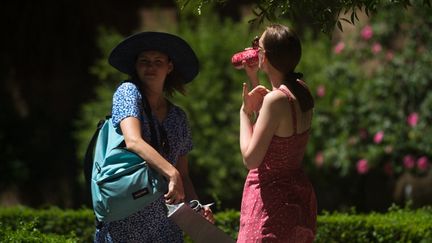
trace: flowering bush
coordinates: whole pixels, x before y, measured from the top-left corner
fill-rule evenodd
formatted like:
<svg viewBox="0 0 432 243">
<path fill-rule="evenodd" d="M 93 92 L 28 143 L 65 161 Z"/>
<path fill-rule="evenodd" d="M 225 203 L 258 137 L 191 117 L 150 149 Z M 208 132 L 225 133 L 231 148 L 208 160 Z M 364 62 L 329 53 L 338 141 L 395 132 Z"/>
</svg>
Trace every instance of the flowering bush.
<svg viewBox="0 0 432 243">
<path fill-rule="evenodd" d="M 414 7 L 405 11 L 390 9 L 370 18 L 367 23 L 356 27 L 355 31 L 343 33 L 342 38 L 336 40 L 325 66 L 319 74 L 311 78 L 311 87 L 315 93 L 316 105 L 311 148 L 306 155 L 315 162 L 313 170 L 329 168 L 336 169 L 342 177 L 354 174 L 366 174 L 373 170 L 380 170 L 390 176 L 396 176 L 406 171 L 418 174 L 425 174 L 429 171 L 432 157 L 432 129 L 429 125 L 432 120 L 432 95 L 429 91 L 432 87 L 432 73 L 430 69 L 432 56 L 429 49 L 432 45 L 432 35 L 427 27 L 432 25 L 432 12 L 430 8 L 422 9 Z M 303 68 L 308 69 L 310 64 L 304 64 Z"/>
</svg>

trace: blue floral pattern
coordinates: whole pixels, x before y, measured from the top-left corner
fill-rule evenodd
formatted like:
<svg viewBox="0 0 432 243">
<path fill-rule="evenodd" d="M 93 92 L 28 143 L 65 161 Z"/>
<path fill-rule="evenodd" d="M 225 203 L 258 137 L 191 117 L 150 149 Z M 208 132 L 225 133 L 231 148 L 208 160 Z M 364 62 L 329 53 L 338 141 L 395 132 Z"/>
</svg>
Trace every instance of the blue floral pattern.
<svg viewBox="0 0 432 243">
<path fill-rule="evenodd" d="M 104 224 L 101 229 L 96 229 L 95 242 L 183 242 L 183 234 L 179 227 L 167 217 L 167 210 L 165 206 L 163 196 L 140 211 L 124 219 Z M 159 124 L 165 129 L 167 138 L 169 145 L 169 150 L 168 154 L 161 153 L 167 161 L 175 165 L 179 157 L 188 153 L 193 148 L 190 128 L 187 121 L 187 117 L 184 111 L 179 107 L 171 104 L 166 117 L 160 124 L 155 116 L 152 117 L 154 124 Z M 120 131 L 120 122 L 127 117 L 135 117 L 140 119 L 142 127 L 142 135 L 145 141 L 150 142 L 150 132 L 149 121 L 144 112 L 141 95 L 136 85 L 130 82 L 125 82 L 117 88 L 114 94 L 113 99 L 112 118 L 114 126 Z M 155 128 L 159 142 L 160 136 L 159 129 Z"/>
</svg>

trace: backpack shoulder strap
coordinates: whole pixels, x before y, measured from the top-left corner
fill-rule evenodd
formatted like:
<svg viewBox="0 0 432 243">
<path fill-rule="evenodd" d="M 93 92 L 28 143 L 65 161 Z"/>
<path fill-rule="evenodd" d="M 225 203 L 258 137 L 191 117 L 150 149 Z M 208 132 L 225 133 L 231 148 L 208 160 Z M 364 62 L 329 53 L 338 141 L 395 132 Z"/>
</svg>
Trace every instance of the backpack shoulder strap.
<svg viewBox="0 0 432 243">
<path fill-rule="evenodd" d="M 96 129 L 87 147 L 84 158 L 84 174 L 85 178 L 86 186 L 90 194 L 91 194 L 91 188 L 90 190 L 91 185 L 91 181 L 94 159 L 94 155 L 96 143 L 100 130 L 107 119 L 108 120 L 111 116 L 107 116 L 105 120 L 100 120 L 97 125 Z M 91 199 L 91 195 L 90 196 Z"/>
<path fill-rule="evenodd" d="M 157 135 L 154 122 L 153 119 L 151 108 L 147 99 L 144 93 L 141 89 L 136 83 L 131 80 L 124 80 L 120 85 L 127 82 L 132 83 L 137 86 L 139 93 L 140 91 L 142 105 L 147 118 L 149 122 L 150 131 L 151 139 L 150 143 L 152 147 L 156 149 L 158 151 L 160 151 L 160 144 Z M 126 147 L 126 145 L 124 141 L 120 144 L 120 147 Z"/>
<path fill-rule="evenodd" d="M 148 101 L 146 97 L 141 93 L 142 100 L 143 104 L 144 110 L 149 121 L 150 132 L 151 136 L 151 144 L 153 147 L 154 148 L 159 151 L 159 141 L 157 137 L 155 126 L 153 119 L 151 108 Z"/>
</svg>

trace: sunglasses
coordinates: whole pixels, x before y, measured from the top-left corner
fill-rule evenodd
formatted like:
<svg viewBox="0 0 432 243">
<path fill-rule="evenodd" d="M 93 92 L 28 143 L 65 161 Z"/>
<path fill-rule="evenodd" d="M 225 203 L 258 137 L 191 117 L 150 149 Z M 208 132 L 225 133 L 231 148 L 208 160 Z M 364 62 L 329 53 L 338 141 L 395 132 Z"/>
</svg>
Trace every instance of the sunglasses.
<svg viewBox="0 0 432 243">
<path fill-rule="evenodd" d="M 251 44 L 253 49 L 260 49 L 259 42 L 260 37 L 258 36 L 256 36 L 253 40 Z"/>
</svg>

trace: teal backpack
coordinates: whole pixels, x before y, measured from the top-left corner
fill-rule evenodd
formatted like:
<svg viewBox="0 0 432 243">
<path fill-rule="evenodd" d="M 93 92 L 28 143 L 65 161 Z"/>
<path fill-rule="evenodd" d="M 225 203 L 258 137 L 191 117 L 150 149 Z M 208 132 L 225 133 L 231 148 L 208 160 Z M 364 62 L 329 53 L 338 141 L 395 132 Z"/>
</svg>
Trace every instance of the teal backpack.
<svg viewBox="0 0 432 243">
<path fill-rule="evenodd" d="M 124 137 L 118 133 L 113 125 L 111 116 L 107 116 L 105 120 L 101 120 L 98 124 L 97 128 L 88 146 L 84 163 L 84 170 L 87 182 L 91 190 L 92 206 L 98 223 L 110 222 L 116 220 L 123 219 L 132 214 L 140 210 L 163 195 L 167 190 L 167 184 L 164 178 L 154 170 L 138 155 L 126 149 Z M 151 110 L 146 99 L 142 94 L 144 107 L 147 117 L 149 117 L 152 141 L 152 146 L 158 149 L 158 144 L 153 122 L 151 118 Z"/>
</svg>

